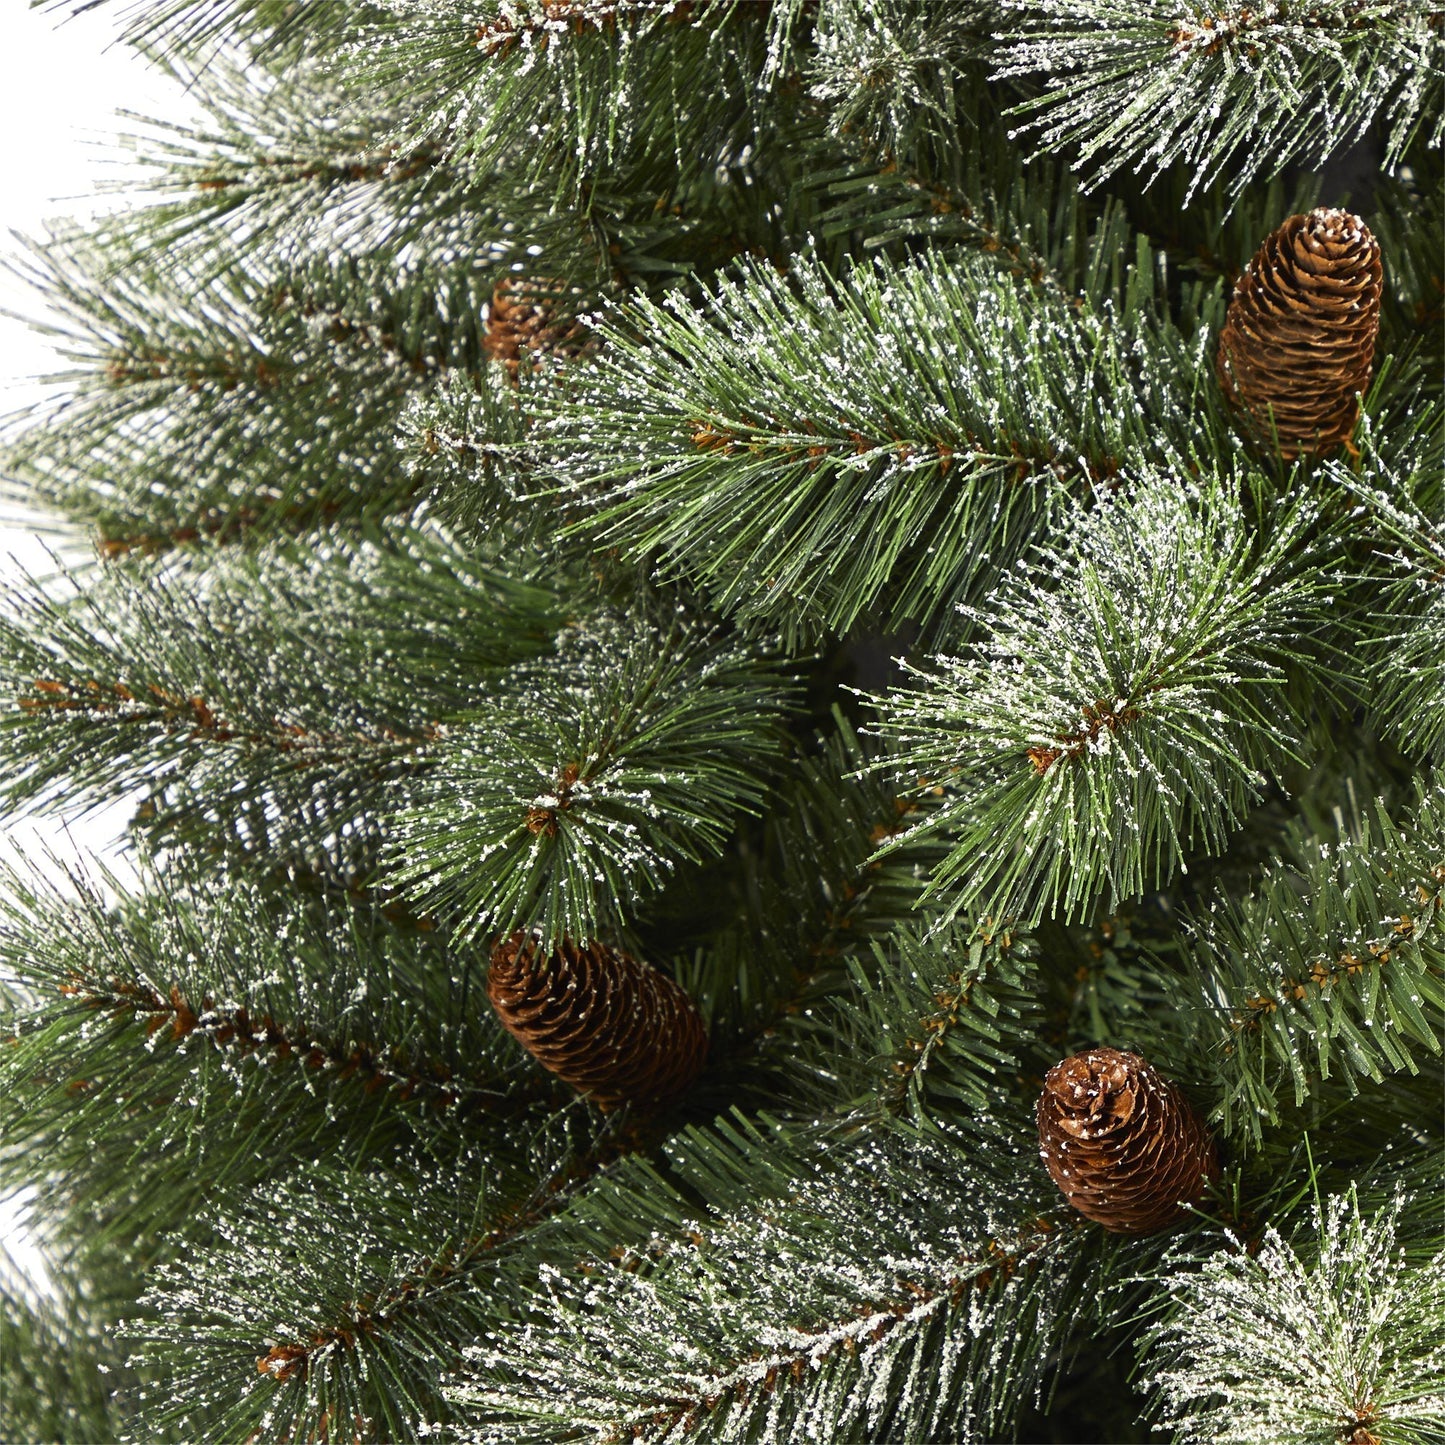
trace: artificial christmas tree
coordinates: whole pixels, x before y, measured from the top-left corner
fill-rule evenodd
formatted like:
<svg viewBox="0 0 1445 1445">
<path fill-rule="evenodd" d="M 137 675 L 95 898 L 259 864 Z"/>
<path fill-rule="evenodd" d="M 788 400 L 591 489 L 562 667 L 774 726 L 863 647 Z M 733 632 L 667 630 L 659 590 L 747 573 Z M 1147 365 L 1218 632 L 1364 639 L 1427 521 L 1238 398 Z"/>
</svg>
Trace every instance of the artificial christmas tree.
<svg viewBox="0 0 1445 1445">
<path fill-rule="evenodd" d="M 97 560 L 65 577 L 11 582 L 0 611 L 0 794 L 8 811 L 132 802 L 137 882 L 15 874 L 0 895 L 2 1188 L 30 1188 L 55 1291 L 0 1290 L 5 1439 L 77 1441 L 1143 1441 L 1428 1441 L 1445 1430 L 1440 1077 L 1445 990 L 1445 536 L 1441 284 L 1445 30 L 1416 0 L 1179 8 L 1088 0 L 628 0 L 149 1 L 126 10 L 130 38 L 207 107 L 195 130 L 141 128 L 135 203 L 33 244 L 26 262 L 70 362 L 67 396 L 6 428 L 5 486 L 88 530 Z"/>
</svg>

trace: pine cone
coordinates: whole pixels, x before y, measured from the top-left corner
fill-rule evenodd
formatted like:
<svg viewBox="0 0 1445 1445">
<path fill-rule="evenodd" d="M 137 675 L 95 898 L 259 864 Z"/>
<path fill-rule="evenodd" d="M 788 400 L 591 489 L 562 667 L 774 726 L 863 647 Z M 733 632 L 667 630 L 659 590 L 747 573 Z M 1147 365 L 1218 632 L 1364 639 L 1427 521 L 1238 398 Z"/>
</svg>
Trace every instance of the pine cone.
<svg viewBox="0 0 1445 1445">
<path fill-rule="evenodd" d="M 1359 411 L 1358 395 L 1369 385 L 1380 315 L 1382 268 L 1378 244 L 1359 217 L 1338 209 L 1323 208 L 1289 218 L 1268 236 L 1236 285 L 1219 342 L 1217 370 L 1226 396 L 1246 417 L 1260 442 L 1277 437 L 1284 458 L 1321 454 L 1350 439 Z"/>
<path fill-rule="evenodd" d="M 566 293 L 561 283 L 543 278 L 508 278 L 497 284 L 490 301 L 483 344 L 487 356 L 504 364 L 514 379 L 524 363 L 533 367 L 542 356 L 552 355 L 575 359 L 593 350 L 593 341 L 584 325 L 563 312 L 559 299 Z"/>
<path fill-rule="evenodd" d="M 1181 1204 L 1195 1204 L 1218 1171 L 1213 1141 L 1183 1094 L 1137 1055 L 1102 1046 L 1064 1060 L 1049 1070 L 1037 1108 L 1041 1159 L 1073 1208 L 1115 1233 L 1141 1235 L 1161 1230 L 1185 1217 Z"/>
<path fill-rule="evenodd" d="M 654 968 L 600 942 L 579 945 L 565 939 L 550 955 L 539 955 L 535 939 L 518 931 L 494 946 L 488 981 L 488 995 L 504 1026 L 543 1065 L 606 1110 L 628 1102 L 643 1107 L 665 1104 L 688 1088 L 704 1067 L 708 1043 L 704 1022 L 690 998 L 678 984 Z"/>
</svg>

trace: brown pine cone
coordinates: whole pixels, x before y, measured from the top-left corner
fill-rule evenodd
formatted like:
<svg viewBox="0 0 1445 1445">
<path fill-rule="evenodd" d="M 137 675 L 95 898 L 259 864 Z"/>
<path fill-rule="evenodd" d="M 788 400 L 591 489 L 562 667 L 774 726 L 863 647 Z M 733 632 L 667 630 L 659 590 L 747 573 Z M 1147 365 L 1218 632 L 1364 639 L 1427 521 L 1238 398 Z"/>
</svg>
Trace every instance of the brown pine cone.
<svg viewBox="0 0 1445 1445">
<path fill-rule="evenodd" d="M 598 941 L 580 945 L 564 939 L 551 954 L 539 954 L 535 939 L 519 931 L 498 942 L 492 952 L 487 994 L 504 1026 L 542 1064 L 606 1111 L 625 1103 L 654 1108 L 685 1092 L 703 1069 L 708 1045 L 705 1026 L 696 1006 L 680 986 L 658 970 Z"/>
<path fill-rule="evenodd" d="M 1237 283 L 1220 337 L 1217 362 L 1220 382 L 1229 401 L 1245 415 L 1258 440 L 1267 444 L 1277 435 L 1280 452 L 1287 459 L 1323 453 L 1349 440 L 1358 416 L 1359 396 L 1369 385 L 1380 315 L 1382 268 L 1378 243 L 1359 218 L 1340 209 L 1323 208 L 1291 217 L 1268 236 Z"/>
<path fill-rule="evenodd" d="M 1199 1201 L 1207 1180 L 1218 1176 L 1213 1140 L 1183 1094 L 1137 1055 L 1101 1046 L 1063 1060 L 1048 1072 L 1037 1108 L 1041 1158 L 1071 1206 L 1112 1232 L 1142 1236 L 1165 1228 L 1186 1217 L 1182 1205 Z"/>
<path fill-rule="evenodd" d="M 559 300 L 565 293 L 561 283 L 543 278 L 505 277 L 494 290 L 488 309 L 483 348 L 489 357 L 504 364 L 514 379 L 523 365 L 535 366 L 542 357 L 550 355 L 574 360 L 592 350 L 593 342 L 585 326 L 564 312 Z"/>
</svg>

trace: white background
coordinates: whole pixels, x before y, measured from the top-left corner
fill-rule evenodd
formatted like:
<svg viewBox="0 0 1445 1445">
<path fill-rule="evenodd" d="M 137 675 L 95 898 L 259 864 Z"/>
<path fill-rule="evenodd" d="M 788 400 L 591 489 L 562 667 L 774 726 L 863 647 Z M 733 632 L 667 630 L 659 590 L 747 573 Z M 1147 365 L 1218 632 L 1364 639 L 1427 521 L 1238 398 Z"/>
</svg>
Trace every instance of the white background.
<svg viewBox="0 0 1445 1445">
<path fill-rule="evenodd" d="M 0 133 L 8 139 L 0 151 L 0 263 L 21 252 L 15 235 L 42 236 L 46 220 L 80 216 L 123 203 L 104 189 L 126 171 L 130 157 L 116 139 L 134 126 L 117 115 L 126 109 L 148 117 L 183 118 L 192 110 L 180 86 L 114 40 L 127 4 L 118 0 L 71 19 L 62 12 L 30 10 L 24 0 L 0 0 Z M 124 804 L 82 819 L 41 818 L 17 820 L 0 812 L 0 858 L 51 871 L 46 852 L 81 861 L 89 854 L 102 854 L 111 867 L 121 867 L 114 845 L 130 809 Z M 0 597 L 29 574 L 42 575 L 55 569 L 36 527 L 46 528 L 45 542 L 65 555 L 86 559 L 90 548 L 84 537 L 55 533 L 55 522 L 27 516 L 0 501 Z M 37 380 L 61 365 L 45 340 L 11 315 L 0 315 L 0 415 L 9 416 L 47 394 Z M 23 1227 L 23 1196 L 0 1204 L 0 1268 L 6 1251 L 32 1273 L 39 1267 Z M 43 312 L 43 300 L 0 264 L 0 312 L 32 316 Z"/>
</svg>

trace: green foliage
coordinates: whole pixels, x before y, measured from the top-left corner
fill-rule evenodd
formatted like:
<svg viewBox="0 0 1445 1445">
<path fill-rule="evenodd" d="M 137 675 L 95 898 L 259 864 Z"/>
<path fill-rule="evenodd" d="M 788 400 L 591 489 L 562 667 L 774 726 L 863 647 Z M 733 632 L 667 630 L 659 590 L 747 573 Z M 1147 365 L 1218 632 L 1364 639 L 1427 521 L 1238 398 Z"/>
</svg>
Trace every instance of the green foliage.
<svg viewBox="0 0 1445 1445">
<path fill-rule="evenodd" d="M 1153 268 L 1141 253 L 1119 311 L 1104 296 L 1092 307 L 1002 281 L 986 262 L 934 254 L 902 268 L 881 261 L 836 278 L 801 260 L 786 278 L 758 267 L 718 286 L 704 305 L 643 303 L 599 326 L 604 354 L 565 391 L 539 398 L 540 456 L 557 477 L 558 490 L 596 508 L 595 536 L 705 589 L 716 605 L 747 623 L 803 638 L 859 624 L 941 626 L 963 600 L 975 597 L 1042 527 L 1060 490 L 1083 496 L 1137 458 L 1181 459 L 1217 436 L 1201 405 L 1200 360 L 1182 336 L 1152 314 Z M 1117 258 L 1097 256 L 1090 292 L 1107 292 Z M 1101 403 L 1081 412 L 1072 396 L 1085 375 Z M 1163 385 L 1164 358 L 1186 375 Z"/>
<path fill-rule="evenodd" d="M 1075 506 L 1050 542 L 1002 580 L 984 607 L 966 612 L 986 633 L 963 652 L 915 670 L 918 687 L 880 699 L 883 732 L 898 742 L 900 763 L 947 790 L 946 802 L 917 827 L 945 831 L 951 851 L 935 872 L 929 893 L 947 897 L 948 917 L 965 910 L 1031 920 L 1052 912 L 1075 917 L 1103 891 L 1105 906 L 1167 881 L 1195 850 L 1218 851 L 1259 793 L 1265 772 L 1291 758 L 1302 726 L 1284 687 L 1287 666 L 1311 674 L 1316 665 L 1300 645 L 1319 617 L 1319 575 L 1303 565 L 1311 508 L 1284 504 L 1251 519 L 1241 494 L 1218 484 L 1194 485 L 1166 472 L 1147 472 L 1089 510 Z"/>
<path fill-rule="evenodd" d="M 868 1148 L 850 1150 L 819 1177 L 796 1179 L 787 1198 L 696 1221 L 678 1238 L 658 1238 L 619 1261 L 543 1272 L 536 1318 L 495 1329 L 468 1351 L 467 1377 L 451 1393 L 476 1418 L 476 1441 L 606 1440 L 624 1432 L 649 1441 L 791 1439 L 822 1430 L 841 1442 L 891 1438 L 969 1438 L 1007 1426 L 1037 1383 L 1041 1342 L 1059 1340 L 1082 1296 L 1082 1261 L 1041 1211 L 1035 1190 L 984 1184 L 989 1165 L 937 1140 L 885 1133 Z M 947 1359 L 942 1373 L 927 1363 Z"/>
<path fill-rule="evenodd" d="M 1445 385 L 1445 344 L 1441 323 L 1445 316 L 1445 290 L 1431 240 L 1445 225 L 1445 156 L 1417 147 L 1399 176 L 1380 179 L 1368 221 L 1385 254 L 1390 257 L 1382 312 L 1383 353 L 1389 356 L 1391 369 L 1408 375 L 1423 397 L 1439 400 Z M 1440 445 L 1438 426 L 1434 427 L 1436 448 Z"/>
<path fill-rule="evenodd" d="M 788 704 L 789 686 L 774 664 L 692 624 L 598 614 L 561 635 L 555 655 L 517 666 L 499 681 L 486 711 L 478 710 L 448 736 L 445 756 L 424 784 L 414 806 L 395 820 L 390 848 L 395 878 L 418 900 L 447 907 L 465 936 L 536 926 L 549 943 L 564 936 L 590 938 L 619 924 L 636 899 L 661 885 L 675 868 L 719 852 L 738 814 L 759 810 L 767 777 L 780 750 L 779 721 Z M 502 708 L 510 726 L 496 726 Z"/>
<path fill-rule="evenodd" d="M 96 239 L 104 250 L 169 276 L 182 275 L 210 283 L 234 267 L 236 235 L 267 234 L 271 258 L 295 269 L 327 257 L 431 268 L 438 257 L 478 257 L 494 275 L 517 270 L 578 286 L 578 309 L 628 284 L 672 285 L 696 266 L 713 267 L 751 244 L 775 248 L 787 208 L 761 204 L 755 187 L 738 186 L 727 169 L 680 176 L 655 167 L 644 186 L 632 169 L 618 178 L 589 175 L 580 190 L 559 199 L 550 167 L 535 173 L 515 145 L 489 165 L 472 164 L 445 135 L 398 136 L 411 116 L 432 113 L 410 74 L 405 87 L 380 88 L 323 46 L 316 55 L 211 56 L 198 70 L 173 60 L 171 68 L 205 107 L 205 120 L 196 131 L 161 121 L 141 122 L 128 142 L 149 174 L 135 205 L 105 220 Z M 797 166 L 791 151 L 775 150 L 768 164 L 784 174 Z"/>
<path fill-rule="evenodd" d="M 1351 488 L 1368 509 L 1379 553 L 1369 579 L 1376 582 L 1374 625 L 1359 641 L 1368 672 L 1367 694 L 1375 717 L 1407 753 L 1439 764 L 1445 760 L 1445 490 L 1441 490 L 1436 459 L 1422 457 L 1415 486 L 1388 488 L 1355 480 Z M 1436 418 L 1427 418 L 1426 439 L 1442 431 Z"/>
<path fill-rule="evenodd" d="M 1184 1440 L 1431 1441 L 1442 1434 L 1438 1058 L 1445 1015 L 1442 534 L 1440 15 L 1404 0 L 1177 8 L 986 0 L 127 0 L 123 33 L 192 92 L 198 124 L 137 123 L 133 204 L 32 245 L 26 262 L 66 356 L 65 395 L 6 424 L 0 487 L 87 530 L 101 559 L 0 598 L 0 810 L 76 812 L 130 799 L 138 882 L 6 878 L 0 905 L 0 1197 L 23 1193 L 58 1287 L 42 1300 L 0 1280 L 1 1433 L 46 1441 L 725 1441 L 1144 1438 L 1151 1410 Z M 1348 448 L 1289 466 L 1253 452 L 1214 379 L 1218 329 L 1237 273 L 1286 214 L 1348 203 L 1380 239 L 1387 274 L 1376 367 Z M 486 1001 L 489 946 L 514 929 L 621 945 L 686 988 L 711 1030 L 703 1076 L 663 1110 L 596 1109 L 527 1055 Z M 1165 1239 L 1119 1239 L 1068 1211 L 1038 1157 L 1034 1106 L 1045 1069 L 1094 1042 L 1139 1051 L 1211 1121 L 1222 1169 L 1190 1219 Z"/>
<path fill-rule="evenodd" d="M 97 1319 L 96 1300 L 79 1298 L 64 1275 L 59 1283 L 46 1281 L 58 1294 L 49 1294 L 27 1287 L 20 1264 L 0 1244 L 0 1401 L 4 1402 L 6 1431 L 13 1439 L 44 1443 L 78 1440 L 112 1440 L 121 1438 L 131 1414 L 125 1399 L 134 1388 L 134 1377 L 126 1366 L 123 1352 Z"/>
<path fill-rule="evenodd" d="M 395 531 L 371 544 L 219 557 L 207 576 L 183 570 L 107 570 L 84 583 L 71 577 L 63 595 L 34 583 L 11 593 L 0 612 L 0 677 L 17 706 L 0 719 L 0 749 L 11 760 L 4 791 L 11 806 L 47 804 L 64 781 L 70 802 L 93 804 L 129 790 L 142 790 L 138 820 L 154 837 L 186 834 L 257 856 L 340 868 L 376 829 L 368 816 L 405 781 L 431 765 L 445 719 L 475 705 L 489 678 L 549 645 L 559 603 L 549 589 L 457 551 L 444 537 Z M 460 622 L 469 632 L 456 642 L 448 635 Z"/>
<path fill-rule="evenodd" d="M 407 1150 L 433 1149 L 442 1160 L 489 1119 L 516 1129 L 548 1099 L 487 1007 L 479 959 L 455 953 L 426 923 L 377 902 L 335 911 L 321 924 L 284 889 L 236 878 L 187 880 L 173 866 L 164 893 L 149 874 L 149 895 L 112 908 L 92 891 L 70 901 L 43 884 L 12 876 L 6 880 L 0 962 L 28 1002 L 11 1010 L 12 1043 L 3 1056 L 4 1179 L 27 1181 L 36 1153 L 48 1160 L 40 1208 L 77 1231 L 69 1247 L 154 1258 L 161 1236 L 190 1222 L 216 1190 L 251 1187 L 283 1171 L 329 1158 L 353 1167 Z M 492 1163 L 496 1190 L 508 1168 L 500 1151 Z"/>
<path fill-rule="evenodd" d="M 1354 1097 L 1364 1079 L 1379 1080 L 1393 1070 L 1435 1070 L 1445 1026 L 1445 947 L 1441 940 L 1445 887 L 1445 797 L 1436 785 L 1408 817 L 1395 822 L 1380 808 L 1329 839 L 1298 831 L 1251 895 L 1218 903 L 1198 920 L 1188 948 L 1183 1008 L 1205 1026 L 1219 1079 L 1216 1109 L 1224 1132 L 1261 1142 L 1291 1102 L 1297 1108 L 1337 1077 Z"/>
<path fill-rule="evenodd" d="M 153 1319 L 136 1319 L 126 1332 L 140 1365 L 163 1373 L 167 1383 L 152 1405 L 152 1391 L 142 1391 L 148 1423 L 188 1438 L 203 1430 L 272 1444 L 290 1439 L 293 1420 L 346 1421 L 350 1429 L 402 1445 L 422 1438 L 419 1427 L 445 1412 L 434 1396 L 434 1362 L 457 1350 L 448 1310 L 458 1292 L 451 1278 L 485 1227 L 490 1198 L 474 1161 L 454 1172 L 430 1166 L 428 1190 L 313 1163 L 302 1178 L 260 1190 L 246 1208 L 224 1222 L 219 1240 L 206 1250 L 203 1270 L 186 1258 L 152 1273 Z"/>
<path fill-rule="evenodd" d="M 747 152 L 768 147 L 766 77 L 788 68 L 787 38 L 800 0 L 769 6 L 729 0 L 693 7 L 634 0 L 550 5 L 544 0 L 506 0 L 470 14 L 419 2 L 394 6 L 376 27 L 363 27 L 338 58 L 357 76 L 388 92 L 417 74 L 427 75 L 431 102 L 400 134 L 442 144 L 477 175 L 520 164 L 529 180 L 544 181 L 563 203 L 577 200 L 596 176 L 625 176 L 632 189 L 649 189 L 655 177 L 670 185 L 724 166 L 745 174 Z M 518 146 L 525 130 L 531 144 Z"/>
<path fill-rule="evenodd" d="M 213 60 L 221 44 L 244 36 L 255 41 L 259 49 L 288 49 L 304 38 L 313 43 L 331 38 L 374 16 L 378 8 L 364 0 L 271 0 L 211 0 L 199 5 L 193 0 L 145 0 L 125 7 L 121 37 L 144 54 L 191 53 Z M 106 0 L 31 0 L 31 5 L 76 12 L 88 9 Z"/>
<path fill-rule="evenodd" d="M 1046 6 L 1017 5 L 998 56 L 997 76 L 1038 78 L 1043 93 L 1017 107 L 1048 150 L 1068 148 L 1102 180 L 1128 165 L 1153 177 L 1177 162 L 1192 172 L 1190 193 L 1220 184 L 1235 194 L 1257 177 L 1271 178 L 1294 160 L 1313 166 L 1363 138 L 1377 122 L 1386 137 L 1386 165 L 1396 163 L 1419 134 L 1439 147 L 1444 123 L 1445 57 L 1437 15 L 1419 0 L 1389 0 L 1361 5 L 1354 0 L 1309 0 L 1308 4 L 1225 5 L 1186 13 L 1175 3 L 1120 3 L 1116 0 L 1053 0 Z"/>
<path fill-rule="evenodd" d="M 1315 1206 L 1310 1237 L 1292 1242 L 1271 1226 L 1258 1252 L 1227 1248 L 1214 1254 L 1199 1272 L 1183 1273 L 1166 1283 L 1172 1311 L 1147 1360 L 1163 1419 L 1181 1445 L 1270 1445 L 1285 1438 L 1306 1445 L 1328 1445 L 1354 1437 L 1418 1445 L 1439 1439 L 1445 1420 L 1445 1252 L 1411 1266 L 1398 1242 L 1402 1201 L 1367 1211 L 1352 1189 Z"/>
<path fill-rule="evenodd" d="M 436 513 L 465 536 L 516 535 L 529 544 L 557 547 L 560 515 L 556 502 L 525 467 L 526 398 L 532 386 L 547 384 L 520 372 L 517 385 L 510 385 L 504 367 L 492 366 L 476 376 L 447 377 L 435 390 L 414 399 L 399 419 L 397 432 L 417 492 L 431 495 Z"/>
<path fill-rule="evenodd" d="M 160 551 L 192 540 L 296 534 L 330 522 L 410 511 L 415 505 L 412 483 L 395 460 L 390 434 L 405 400 L 450 369 L 476 370 L 487 364 L 481 316 L 492 286 L 486 272 L 401 268 L 384 260 L 313 260 L 256 273 L 234 266 L 212 280 L 173 262 L 164 276 L 79 237 L 33 250 L 30 277 L 47 290 L 56 315 L 45 327 L 74 368 L 63 376 L 77 394 L 33 416 L 3 451 L 5 470 L 35 496 L 98 529 L 108 555 Z"/>
<path fill-rule="evenodd" d="M 696 886 L 680 896 L 678 910 L 647 922 L 670 933 L 702 927 L 707 941 L 674 965 L 674 973 L 705 1010 L 711 1027 L 712 1057 L 733 1053 L 745 1080 L 756 1065 L 755 1083 L 775 1102 L 778 1090 L 825 1110 L 837 1102 L 838 1022 L 828 1004 L 844 980 L 850 958 L 910 920 L 921 886 L 916 867 L 926 848 L 883 865 L 870 860 L 877 842 L 918 805 L 900 797 L 896 778 L 864 766 L 873 755 L 836 707 L 815 747 L 799 751 L 771 793 L 759 839 L 744 835 L 737 843 L 736 870 L 724 895 L 715 869 L 693 875 Z"/>
<path fill-rule="evenodd" d="M 840 139 L 860 138 L 879 156 L 897 159 L 912 155 L 935 134 L 957 136 L 978 104 L 978 72 L 969 64 L 990 50 L 988 33 L 996 14 L 994 4 L 972 0 L 952 0 L 922 8 L 900 0 L 842 0 L 820 8 L 807 70 L 809 95 L 827 110 L 829 129 Z"/>
<path fill-rule="evenodd" d="M 126 143 L 149 174 L 135 204 L 106 218 L 101 236 L 107 249 L 120 249 L 166 272 L 185 269 L 209 281 L 235 264 L 234 237 L 264 231 L 272 237 L 273 255 L 291 264 L 329 254 L 367 255 L 438 246 L 469 232 L 478 244 L 485 229 L 463 220 L 463 207 L 486 207 L 486 188 L 461 185 L 438 146 L 402 150 L 387 139 L 402 113 L 314 55 L 266 70 L 256 58 L 220 54 L 204 64 L 204 80 L 178 60 L 167 67 L 192 93 L 204 116 L 194 127 L 140 117 Z"/>
<path fill-rule="evenodd" d="M 874 940 L 871 960 L 849 960 L 856 997 L 839 1001 L 841 1057 L 865 1068 L 881 1107 L 904 1113 L 919 1124 L 943 1124 L 990 1111 L 1000 1096 L 1000 1080 L 1014 1075 L 1039 1023 L 1033 971 L 1038 949 L 1030 935 L 1007 926 L 962 926 L 956 922 L 943 928 L 898 930 L 886 945 Z"/>
</svg>

